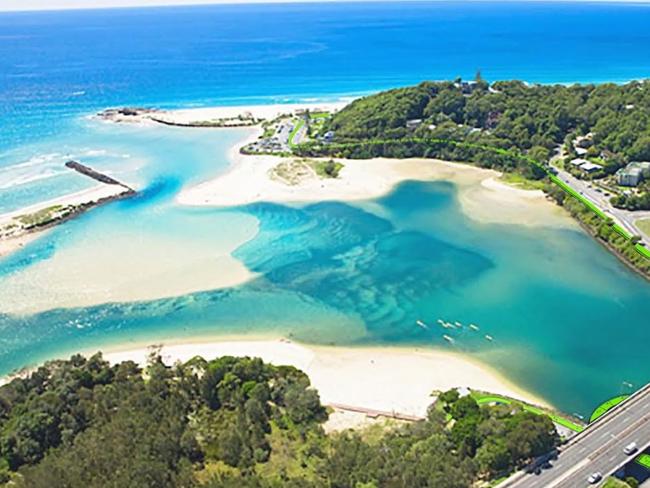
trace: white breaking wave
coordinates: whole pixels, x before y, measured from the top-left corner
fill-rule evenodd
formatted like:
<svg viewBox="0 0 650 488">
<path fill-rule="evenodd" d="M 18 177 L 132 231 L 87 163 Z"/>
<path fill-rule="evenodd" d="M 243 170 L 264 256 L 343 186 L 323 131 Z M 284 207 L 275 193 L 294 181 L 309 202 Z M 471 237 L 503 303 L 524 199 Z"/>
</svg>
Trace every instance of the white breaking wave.
<svg viewBox="0 0 650 488">
<path fill-rule="evenodd" d="M 89 149 L 82 153 L 82 156 L 88 157 L 92 157 L 105 156 L 108 154 L 106 150 L 99 150 Z"/>
<path fill-rule="evenodd" d="M 70 172 L 63 164 L 70 159 L 79 159 L 97 157 L 104 157 L 108 155 L 107 151 L 103 149 L 82 149 L 76 154 L 49 153 L 35 156 L 26 161 L 8 166 L 0 167 L 0 189 L 7 189 L 58 176 Z"/>
<path fill-rule="evenodd" d="M 0 189 L 7 189 L 23 185 L 37 181 L 57 176 L 64 173 L 64 171 L 44 171 L 38 174 L 35 174 L 18 177 L 4 181 L 2 177 L 0 177 Z"/>
<path fill-rule="evenodd" d="M 0 189 L 6 189 L 59 175 L 68 170 L 62 165 L 63 155 L 59 153 L 52 153 L 48 154 L 35 156 L 26 161 L 10 166 L 0 168 Z"/>
</svg>

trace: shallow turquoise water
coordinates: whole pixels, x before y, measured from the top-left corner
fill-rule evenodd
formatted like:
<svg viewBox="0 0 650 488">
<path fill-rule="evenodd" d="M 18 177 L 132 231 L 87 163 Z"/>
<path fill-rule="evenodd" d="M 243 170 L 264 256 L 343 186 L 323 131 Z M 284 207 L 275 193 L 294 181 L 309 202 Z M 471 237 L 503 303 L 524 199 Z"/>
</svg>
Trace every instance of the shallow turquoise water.
<svg viewBox="0 0 650 488">
<path fill-rule="evenodd" d="M 75 309 L 52 310 L 27 317 L 0 316 L 0 374 L 57 355 L 91 347 L 176 337 L 196 337 L 214 334 L 282 333 L 307 342 L 361 345 L 424 345 L 465 352 L 498 368 L 509 377 L 567 411 L 585 414 L 600 400 L 621 390 L 623 380 L 640 386 L 648 377 L 646 346 L 649 338 L 650 286 L 624 268 L 612 256 L 580 231 L 477 223 L 461 212 L 454 184 L 406 182 L 385 198 L 353 205 L 333 201 L 297 207 L 263 203 L 227 210 L 177 207 L 173 200 L 180 188 L 227 169 L 227 148 L 245 135 L 245 131 L 200 131 L 158 128 L 144 130 L 114 126 L 122 145 L 140 149 L 141 167 L 124 171 L 149 184 L 138 198 L 105 206 L 65 225 L 0 263 L 0 277 L 29 271 L 30 267 L 93 235 L 147 234 L 161 237 L 185 234 L 190 239 L 212 239 L 216 246 L 226 232 L 252 218 L 260 222 L 257 237 L 239 247 L 233 254 L 260 277 L 247 284 L 229 289 L 196 293 L 174 298 L 126 304 L 118 303 Z M 437 318 L 480 325 L 480 333 L 467 329 L 449 332 L 436 325 Z M 99 125 L 95 143 L 106 142 L 105 125 Z M 456 338 L 452 346 L 442 339 L 443 332 Z M 429 324 L 428 331 L 415 325 L 418 318 Z M 495 337 L 488 343 L 484 333 Z"/>
<path fill-rule="evenodd" d="M 199 8 L 0 14 L 0 213 L 88 187 L 88 181 L 62 168 L 67 159 L 76 158 L 142 189 L 141 197 L 100 208 L 58 228 L 19 253 L 0 261 L 0 281 L 27 272 L 71 249 L 92 250 L 99 239 L 106 242 L 179 240 L 222 248 L 232 235 L 259 222 L 261 232 L 234 254 L 261 277 L 244 286 L 155 301 L 50 311 L 26 317 L 0 316 L 0 373 L 81 348 L 175 337 L 195 337 L 218 333 L 281 332 L 309 342 L 348 344 L 420 344 L 464 351 L 498 368 L 509 377 L 567 411 L 586 414 L 602 399 L 622 392 L 624 380 L 638 386 L 650 380 L 646 348 L 650 338 L 650 285 L 629 272 L 601 247 L 579 231 L 481 224 L 468 219 L 460 210 L 452 183 L 406 183 L 384 199 L 350 205 L 329 202 L 303 207 L 262 204 L 230 210 L 179 208 L 172 201 L 181 187 L 212 177 L 228 168 L 227 149 L 244 136 L 244 131 L 194 131 L 99 124 L 84 117 L 108 106 L 132 104 L 172 107 L 327 99 L 432 79 L 471 78 L 478 68 L 488 80 L 516 78 L 545 83 L 621 81 L 650 75 L 650 10 L 645 5 L 545 2 L 415 2 L 411 3 L 217 6 Z M 480 325 L 481 335 L 466 329 L 454 332 L 455 345 L 445 343 L 436 325 L 425 331 L 414 320 L 435 324 L 436 318 Z M 42 285 L 56 292 L 56 279 Z"/>
</svg>

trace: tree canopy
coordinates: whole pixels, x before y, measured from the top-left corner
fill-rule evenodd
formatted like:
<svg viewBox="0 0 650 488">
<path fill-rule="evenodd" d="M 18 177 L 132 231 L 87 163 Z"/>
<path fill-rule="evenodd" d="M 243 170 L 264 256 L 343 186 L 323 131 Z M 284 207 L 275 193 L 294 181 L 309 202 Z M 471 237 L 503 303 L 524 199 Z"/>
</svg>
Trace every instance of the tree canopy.
<svg viewBox="0 0 650 488">
<path fill-rule="evenodd" d="M 380 436 L 369 440 L 362 431 L 326 434 L 321 426 L 328 416 L 306 374 L 292 367 L 267 365 L 257 358 L 223 357 L 210 361 L 199 358 L 168 368 L 154 355 L 145 370 L 130 361 L 112 366 L 97 355 L 88 359 L 75 355 L 68 361 L 51 361 L 29 375 L 0 387 L 0 484 L 11 480 L 12 486 L 38 488 L 254 487 L 259 488 L 292 487 L 354 488 L 387 486 L 404 487 L 468 488 L 478 479 L 509 471 L 531 457 L 544 453 L 557 444 L 558 438 L 549 417 L 491 407 L 479 407 L 471 397 L 447 391 L 430 410 L 429 419 L 382 430 Z"/>
<path fill-rule="evenodd" d="M 323 130 L 334 132 L 333 144 L 315 142 L 296 149 L 306 155 L 324 155 L 363 158 L 379 156 L 394 157 L 424 156 L 471 162 L 487 167 L 519 172 L 530 178 L 539 179 L 545 175 L 524 162 L 483 151 L 413 142 L 408 140 L 449 139 L 511 150 L 527 154 L 541 162 L 547 162 L 558 147 L 581 136 L 589 135 L 587 147 L 589 156 L 598 157 L 609 175 L 630 161 L 650 160 L 650 82 L 638 81 L 625 84 L 545 85 L 529 84 L 519 81 L 499 81 L 491 85 L 480 79 L 470 83 L 461 81 L 425 82 L 415 86 L 395 89 L 357 99 L 329 119 Z M 577 156 L 574 144 L 566 144 L 569 158 Z M 382 140 L 384 144 L 362 144 Z"/>
</svg>

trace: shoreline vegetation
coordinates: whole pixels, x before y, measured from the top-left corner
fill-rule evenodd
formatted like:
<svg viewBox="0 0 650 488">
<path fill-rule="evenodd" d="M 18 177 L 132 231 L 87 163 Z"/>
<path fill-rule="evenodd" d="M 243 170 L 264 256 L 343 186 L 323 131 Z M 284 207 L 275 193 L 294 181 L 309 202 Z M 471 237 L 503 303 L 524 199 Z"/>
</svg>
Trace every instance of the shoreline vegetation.
<svg viewBox="0 0 650 488">
<path fill-rule="evenodd" d="M 467 387 L 475 390 L 490 391 L 551 409 L 545 400 L 518 387 L 492 368 L 465 355 L 435 348 L 400 346 L 391 347 L 363 346 L 356 347 L 311 345 L 297 342 L 281 337 L 238 337 L 210 338 L 189 341 L 167 340 L 157 344 L 134 347 L 120 346 L 104 348 L 104 357 L 111 363 L 129 360 L 143 366 L 151 352 L 155 351 L 167 365 L 189 360 L 193 357 L 244 356 L 258 357 L 271 364 L 293 366 L 307 373 L 325 403 L 345 404 L 375 410 L 425 417 L 431 391 L 441 391 L 457 387 Z M 92 349 L 86 355 L 98 352 Z M 357 387 L 361 384 L 365 385 L 363 389 Z"/>
<path fill-rule="evenodd" d="M 630 147 L 612 142 L 613 136 L 581 134 L 601 122 L 586 119 L 576 104 L 613 94 L 622 98 L 619 104 L 609 103 L 607 115 L 626 123 L 630 120 L 629 111 L 637 114 L 644 104 L 645 84 L 636 82 L 619 89 L 576 85 L 573 92 L 567 87 L 545 87 L 512 82 L 486 83 L 478 76 L 476 82 L 426 82 L 416 86 L 382 92 L 344 104 L 259 107 L 224 107 L 162 112 L 146 109 L 109 110 L 99 116 L 117 122 L 147 122 L 162 118 L 167 125 L 227 127 L 233 120 L 250 122 L 250 127 L 258 127 L 259 133 L 238 147 L 231 170 L 218 178 L 182 191 L 176 201 L 188 205 L 234 206 L 261 201 L 294 202 L 303 203 L 321 200 L 361 200 L 385 195 L 398 183 L 407 179 L 424 180 L 447 179 L 458 183 L 459 177 L 435 175 L 427 166 L 453 161 L 496 171 L 481 182 L 482 193 L 492 189 L 490 198 L 512 204 L 498 209 L 468 203 L 476 199 L 477 186 L 460 193 L 460 201 L 468 216 L 481 221 L 536 225 L 558 225 L 558 219 L 529 219 L 535 198 L 552 200 L 567 211 L 580 226 L 631 269 L 650 280 L 650 252 L 643 246 L 643 231 L 637 237 L 622 226 L 564 183 L 550 163 L 555 158 L 561 164 L 580 152 L 598 153 L 599 162 L 607 161 L 602 175 L 612 174 L 633 156 L 646 156 L 642 144 Z M 335 177 L 323 181 L 299 161 L 329 161 L 338 166 Z M 547 104 L 547 96 L 561 97 L 561 115 L 542 112 L 553 108 Z M 523 109 L 511 101 L 528 95 L 536 99 L 532 109 Z M 421 167 L 410 172 L 402 162 L 410 160 Z M 635 96 L 634 89 L 641 90 L 640 104 L 627 103 Z M 548 119 L 542 134 L 535 117 Z M 579 147 L 575 141 L 590 141 L 589 150 Z M 518 197 L 505 189 L 519 189 Z M 623 109 L 624 114 L 611 115 Z M 451 145 L 440 145 L 447 140 Z"/>
<path fill-rule="evenodd" d="M 366 160 L 355 160 L 336 158 L 311 158 L 291 157 L 289 138 L 301 130 L 300 121 L 307 116 L 316 121 L 314 125 L 322 127 L 327 118 L 348 106 L 348 101 L 310 104 L 290 104 L 230 107 L 210 107 L 195 109 L 162 111 L 156 109 L 136 108 L 110 109 L 97 114 L 100 119 L 116 123 L 155 123 L 162 118 L 169 125 L 204 127 L 210 122 L 216 127 L 225 127 L 224 121 L 246 119 L 261 121 L 257 126 L 251 126 L 252 135 L 232 150 L 230 156 L 232 163 L 230 170 L 214 179 L 183 190 L 176 198 L 183 205 L 232 207 L 261 201 L 305 203 L 324 200 L 354 201 L 382 197 L 400 183 L 409 180 L 446 180 L 459 184 L 461 205 L 469 217 L 482 222 L 505 223 L 538 226 L 574 227 L 573 223 L 555 206 L 547 203 L 547 198 L 541 190 L 500 181 L 504 173 L 461 163 L 427 159 L 377 158 Z M 336 177 L 324 177 L 312 171 L 303 172 L 304 166 L 297 164 L 302 160 L 309 160 L 322 165 L 332 160 L 337 167 Z M 285 138 L 278 147 L 286 149 L 276 153 L 257 153 L 246 149 L 256 142 L 269 137 L 273 139 Z"/>
<path fill-rule="evenodd" d="M 72 219 L 93 208 L 118 200 L 132 197 L 137 193 L 133 188 L 76 161 L 68 161 L 65 166 L 84 177 L 92 180 L 98 184 L 91 188 L 32 205 L 18 210 L 0 215 L 0 257 L 5 257 L 18 250 L 42 235 L 47 230 L 68 220 Z"/>
<path fill-rule="evenodd" d="M 646 198 L 644 184 L 638 188 L 620 186 L 618 176 L 628 166 L 646 167 L 649 163 L 635 163 L 650 159 L 650 135 L 646 121 L 650 118 L 650 82 L 637 81 L 621 85 L 532 85 L 517 81 L 506 81 L 489 84 L 478 73 L 475 81 L 424 82 L 415 86 L 385 91 L 356 100 L 327 119 L 321 128 L 328 137 L 316 137 L 293 149 L 297 155 L 305 157 L 338 157 L 360 159 L 383 157 L 424 157 L 466 162 L 511 173 L 540 185 L 559 205 L 565 205 L 570 213 L 620 259 L 646 278 L 650 278 L 650 252 L 643 241 L 643 233 L 636 225 L 634 213 L 616 207 L 623 194 L 642 200 Z M 603 186 L 607 195 L 615 194 L 610 200 L 602 200 Z M 567 182 L 577 178 L 579 188 L 574 188 Z"/>
<path fill-rule="evenodd" d="M 101 351 L 105 360 L 113 364 L 129 360 L 143 367 L 153 352 L 168 366 L 186 362 L 196 356 L 209 358 L 222 356 L 257 357 L 270 364 L 293 366 L 307 373 L 326 404 L 347 405 L 375 411 L 392 412 L 419 417 L 426 416 L 431 391 L 442 391 L 458 387 L 464 387 L 479 391 L 487 391 L 548 409 L 553 408 L 546 400 L 519 387 L 488 365 L 465 354 L 422 346 L 335 346 L 306 344 L 282 337 L 265 335 L 257 336 L 221 336 L 192 339 L 168 339 L 155 342 L 146 341 L 139 344 L 119 344 L 83 350 L 82 354 L 88 358 Z M 0 379 L 0 386 L 16 378 L 31 374 L 36 367 L 27 367 Z M 354 428 L 360 420 L 359 416 L 349 415 L 337 424 Z M 387 383 L 392 385 L 390 389 L 386 388 Z M 363 383 L 363 390 L 357 387 Z"/>
<path fill-rule="evenodd" d="M 351 154 L 326 155 L 314 152 L 315 157 L 308 156 L 313 149 L 309 141 L 316 141 L 323 147 L 328 147 L 321 132 L 331 127 L 337 114 L 346 113 L 347 101 L 329 104 L 308 104 L 242 107 L 226 107 L 169 111 L 126 109 L 106 111 L 99 115 L 100 119 L 120 123 L 161 123 L 197 127 L 243 127 L 235 124 L 243 121 L 247 128 L 250 120 L 251 137 L 231 151 L 232 167 L 226 174 L 184 190 L 177 197 L 178 203 L 190 205 L 235 206 L 263 200 L 285 202 L 306 202 L 324 200 L 365 200 L 385 195 L 400 182 L 410 180 L 449 180 L 459 186 L 459 201 L 469 217 L 482 221 L 529 225 L 575 227 L 575 223 L 562 208 L 550 203 L 548 196 L 540 188 L 547 189 L 529 174 L 513 171 L 516 167 L 509 166 L 465 164 L 429 158 L 418 158 L 408 154 L 396 154 L 394 158 L 381 157 L 350 159 Z M 286 144 L 302 156 L 287 158 L 285 153 L 246 155 L 242 149 L 251 143 L 270 134 L 286 137 Z M 311 127 L 287 121 L 287 117 L 304 118 L 312 111 L 319 131 L 310 133 Z M 316 170 L 325 166 L 334 168 L 332 174 Z M 493 391 L 492 387 L 482 388 L 478 388 Z M 275 125 L 264 125 L 274 121 Z M 296 142 L 302 136 L 302 142 Z"/>
<path fill-rule="evenodd" d="M 490 392 L 451 387 L 442 392 L 424 386 L 421 392 L 408 391 L 411 397 L 420 396 L 421 412 L 418 418 L 388 413 L 387 418 L 361 421 L 340 418 L 367 410 L 324 405 L 327 397 L 337 391 L 336 383 L 350 383 L 358 394 L 358 378 L 333 373 L 329 388 L 314 365 L 335 370 L 341 366 L 358 375 L 358 369 L 383 368 L 389 376 L 372 381 L 382 395 L 410 389 L 395 377 L 396 371 L 406 376 L 409 372 L 372 362 L 362 368 L 336 347 L 304 357 L 307 349 L 285 340 L 258 342 L 226 342 L 150 348 L 121 352 L 73 356 L 68 360 L 49 361 L 37 369 L 0 386 L 0 483 L 36 488 L 56 486 L 100 486 L 110 482 L 122 486 L 203 486 L 213 488 L 255 485 L 259 488 L 349 486 L 405 486 L 470 487 L 498 480 L 558 446 L 566 433 L 566 424 L 578 428 L 571 418 Z M 459 374 L 447 353 L 443 375 Z M 403 360 L 420 357 L 420 351 L 404 351 Z M 366 360 L 384 349 L 368 348 Z M 278 354 L 278 348 L 295 348 L 290 354 Z M 289 355 L 301 358 L 287 363 Z M 266 357 L 257 354 L 267 347 Z M 408 376 L 422 376 L 420 370 Z M 353 350 L 357 357 L 364 349 Z"/>
</svg>

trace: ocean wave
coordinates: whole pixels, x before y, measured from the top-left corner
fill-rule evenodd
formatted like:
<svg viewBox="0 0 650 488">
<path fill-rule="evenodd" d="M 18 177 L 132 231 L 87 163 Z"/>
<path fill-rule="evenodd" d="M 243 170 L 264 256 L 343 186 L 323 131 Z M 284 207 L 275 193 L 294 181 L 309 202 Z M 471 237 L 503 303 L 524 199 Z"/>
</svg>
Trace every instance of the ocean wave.
<svg viewBox="0 0 650 488">
<path fill-rule="evenodd" d="M 94 157 L 105 156 L 109 153 L 106 150 L 102 149 L 89 149 L 80 154 L 82 155 L 80 156 L 90 157 Z"/>
<path fill-rule="evenodd" d="M 53 169 L 46 169 L 37 173 L 25 174 L 12 174 L 8 175 L 0 174 L 0 189 L 7 189 L 35 182 L 41 180 L 48 179 L 62 174 L 66 171 L 64 167 L 59 170 Z"/>
<path fill-rule="evenodd" d="M 63 166 L 65 162 L 71 159 L 80 159 L 98 157 L 105 157 L 109 153 L 104 149 L 94 149 L 86 148 L 75 152 L 65 154 L 56 152 L 38 155 L 32 157 L 28 160 L 0 168 L 0 189 L 7 189 L 58 176 L 70 171 Z"/>
<path fill-rule="evenodd" d="M 61 158 L 63 155 L 60 153 L 50 153 L 46 154 L 35 156 L 26 161 L 12 165 L 4 167 L 0 167 L 0 175 L 7 172 L 18 170 L 24 168 L 36 166 Z"/>
</svg>

